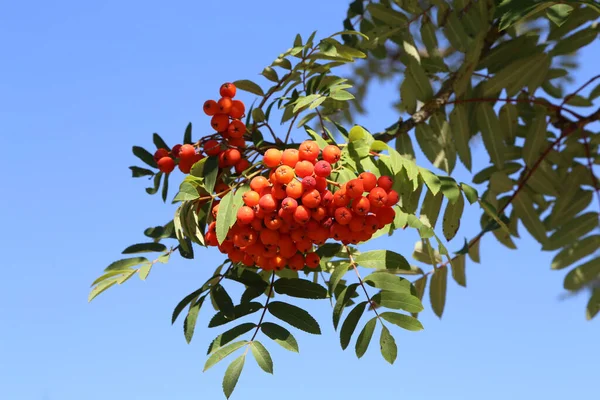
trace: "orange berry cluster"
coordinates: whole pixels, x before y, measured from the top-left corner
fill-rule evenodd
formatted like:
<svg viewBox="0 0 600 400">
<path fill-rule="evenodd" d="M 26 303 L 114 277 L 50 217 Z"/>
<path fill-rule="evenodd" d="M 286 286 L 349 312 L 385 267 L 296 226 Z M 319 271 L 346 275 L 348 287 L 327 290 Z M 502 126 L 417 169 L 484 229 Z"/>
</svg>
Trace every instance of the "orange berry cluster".
<svg viewBox="0 0 600 400">
<path fill-rule="evenodd" d="M 245 114 L 245 105 L 241 100 L 232 100 L 236 93 L 236 86 L 232 83 L 224 83 L 220 88 L 221 98 L 217 101 L 209 100 L 204 103 L 203 110 L 207 115 L 212 116 L 211 125 L 222 139 L 209 138 L 200 142 L 201 147 L 197 149 L 191 144 L 176 144 L 170 152 L 162 147 L 155 152 L 154 157 L 160 171 L 167 173 L 172 172 L 177 164 L 183 173 L 188 174 L 193 164 L 207 156 L 218 156 L 219 168 L 224 169 L 234 168 L 235 174 L 240 174 L 250 166 L 248 160 L 242 157 L 243 150 L 246 146 L 246 142 L 243 137 L 246 132 L 246 125 L 240 120 Z"/>
<path fill-rule="evenodd" d="M 330 238 L 346 244 L 356 244 L 370 239 L 377 230 L 393 222 L 395 215 L 393 207 L 399 200 L 398 193 L 392 189 L 392 179 L 387 176 L 377 177 L 373 173 L 363 172 L 356 178 L 342 184 L 327 181 L 333 167 L 340 159 L 341 152 L 338 146 L 328 145 L 321 150 L 317 142 L 308 140 L 302 143 L 298 149 L 268 149 L 264 155 L 263 162 L 269 169 L 268 178 L 264 176 L 254 177 L 250 183 L 250 190 L 243 195 L 244 204 L 237 212 L 237 220 L 222 243 L 218 244 L 216 233 L 216 221 L 210 224 L 205 238 L 209 245 L 216 246 L 234 262 L 240 262 L 247 266 L 257 266 L 266 270 L 280 270 L 286 267 L 295 270 L 318 267 L 321 258 L 313 251 L 315 246 L 323 245 Z M 216 219 L 217 205 L 212 211 Z"/>
</svg>

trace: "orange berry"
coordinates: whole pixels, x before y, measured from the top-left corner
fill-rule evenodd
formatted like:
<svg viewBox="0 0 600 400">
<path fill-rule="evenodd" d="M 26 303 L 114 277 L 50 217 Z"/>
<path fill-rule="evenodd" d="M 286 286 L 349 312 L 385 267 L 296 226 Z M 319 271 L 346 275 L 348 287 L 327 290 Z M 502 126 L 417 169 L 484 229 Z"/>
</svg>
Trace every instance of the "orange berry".
<svg viewBox="0 0 600 400">
<path fill-rule="evenodd" d="M 324 207 L 320 206 L 318 207 L 317 207 L 313 210 L 311 215 L 314 220 L 316 221 L 320 221 L 324 219 L 326 217 L 327 213 L 326 209 Z"/>
<path fill-rule="evenodd" d="M 305 240 L 298 241 L 295 243 L 296 247 L 300 252 L 305 253 L 312 249 L 312 244 L 311 240 L 307 239 L 303 239 Z"/>
<path fill-rule="evenodd" d="M 259 206 L 264 212 L 269 213 L 274 211 L 277 207 L 277 203 L 276 201 L 271 194 L 267 194 L 267 195 L 262 196 L 260 200 L 259 201 Z"/>
<path fill-rule="evenodd" d="M 196 150 L 193 145 L 189 144 L 182 145 L 179 151 L 179 158 L 183 160 L 186 160 L 184 159 L 190 160 L 194 158 L 196 154 Z"/>
<path fill-rule="evenodd" d="M 301 178 L 307 177 L 312 175 L 314 171 L 314 166 L 310 161 L 302 160 L 304 161 L 299 161 L 295 166 L 295 171 L 297 176 Z"/>
<path fill-rule="evenodd" d="M 350 233 L 349 227 L 345 225 L 342 225 L 336 222 L 332 225 L 330 229 L 330 236 L 336 240 L 342 241 L 345 240 L 349 237 Z"/>
<path fill-rule="evenodd" d="M 219 113 L 223 114 L 227 114 L 229 113 L 232 106 L 232 99 L 229 97 L 221 97 L 223 98 L 219 99 L 217 103 L 218 107 Z"/>
<path fill-rule="evenodd" d="M 324 206 L 328 206 L 332 204 L 333 203 L 334 195 L 330 191 L 326 190 L 325 192 L 322 192 L 321 198 L 322 196 L 321 204 Z"/>
<path fill-rule="evenodd" d="M 318 177 L 315 177 L 316 184 L 315 188 L 321 192 L 324 192 L 327 188 L 327 182 L 326 178 L 317 176 Z"/>
<path fill-rule="evenodd" d="M 261 242 L 265 245 L 276 245 L 279 239 L 280 234 L 277 230 L 263 229 L 260 233 L 260 238 Z"/>
<path fill-rule="evenodd" d="M 387 196 L 387 198 L 386 205 L 391 207 L 397 204 L 399 200 L 399 194 L 394 190 L 389 190 Z"/>
<path fill-rule="evenodd" d="M 282 158 L 282 153 L 280 150 L 273 148 L 269 148 L 265 153 L 263 158 L 263 162 L 266 166 L 270 168 L 273 168 L 277 167 L 280 163 Z"/>
<path fill-rule="evenodd" d="M 288 260 L 279 255 L 278 255 L 274 257 L 273 256 L 272 262 L 274 266 L 274 269 L 279 271 L 280 270 L 284 269 L 288 262 Z"/>
<path fill-rule="evenodd" d="M 242 201 L 243 199 L 245 205 L 249 207 L 253 207 L 259 204 L 259 199 L 260 199 L 259 195 L 256 191 L 252 190 L 245 192 L 242 196 Z"/>
<path fill-rule="evenodd" d="M 295 176 L 294 171 L 292 168 L 286 165 L 282 165 L 277 168 L 276 171 L 277 182 L 284 184 L 288 184 L 289 183 L 293 180 Z"/>
<path fill-rule="evenodd" d="M 216 114 L 212 117 L 211 122 L 211 126 L 218 132 L 223 132 L 227 131 L 229 124 L 229 117 L 225 114 Z"/>
<path fill-rule="evenodd" d="M 309 268 L 314 269 L 318 267 L 320 263 L 320 259 L 319 255 L 313 252 L 311 253 L 306 254 L 305 259 L 305 265 Z"/>
<path fill-rule="evenodd" d="M 351 198 L 347 195 L 345 187 L 344 189 L 340 189 L 335 192 L 333 196 L 333 203 L 336 207 L 340 207 L 345 206 L 349 204 L 350 199 Z"/>
<path fill-rule="evenodd" d="M 237 213 L 237 221 L 242 224 L 246 225 L 251 223 L 254 218 L 254 212 L 250 207 L 246 206 L 241 206 Z"/>
<path fill-rule="evenodd" d="M 250 163 L 247 159 L 241 158 L 238 163 L 235 164 L 235 172 L 238 174 L 240 174 L 250 167 Z"/>
<path fill-rule="evenodd" d="M 338 146 L 332 145 L 328 145 L 323 149 L 322 156 L 323 160 L 324 160 L 331 164 L 334 164 L 339 161 L 339 160 L 341 156 L 341 151 Z"/>
<path fill-rule="evenodd" d="M 303 229 L 298 229 L 291 231 L 290 235 L 294 242 L 297 242 L 303 240 L 307 238 L 307 234 L 305 230 Z"/>
<path fill-rule="evenodd" d="M 179 168 L 182 173 L 187 174 L 190 172 L 191 168 L 193 165 L 193 160 L 180 160 L 179 164 L 178 165 Z"/>
<path fill-rule="evenodd" d="M 385 190 L 387 192 L 392 189 L 393 184 L 393 180 L 388 176 L 381 176 L 377 181 L 377 185 L 381 188 Z"/>
<path fill-rule="evenodd" d="M 237 139 L 238 138 L 242 138 L 243 136 L 246 132 L 246 126 L 242 121 L 236 120 L 234 120 L 228 125 L 227 132 L 231 138 Z"/>
<path fill-rule="evenodd" d="M 267 229 L 276 230 L 280 228 L 282 223 L 282 219 L 275 214 L 271 214 L 271 215 L 265 217 L 264 220 L 264 224 Z"/>
<path fill-rule="evenodd" d="M 346 185 L 346 192 L 350 198 L 354 199 L 357 198 L 361 197 L 364 191 L 363 183 L 362 180 L 358 179 L 353 179 L 349 181 L 348 181 Z"/>
<path fill-rule="evenodd" d="M 171 150 L 171 155 L 175 158 L 179 158 L 179 152 L 182 146 L 181 144 L 176 144 Z"/>
<path fill-rule="evenodd" d="M 286 188 L 287 187 L 283 184 L 279 183 L 274 183 L 271 189 L 271 193 L 275 199 L 280 200 L 281 200 L 287 197 Z"/>
<path fill-rule="evenodd" d="M 251 223 L 251 227 L 257 232 L 259 232 L 264 229 L 263 220 L 264 216 L 263 218 L 258 218 L 256 212 L 255 213 L 255 217 L 252 221 Z"/>
<path fill-rule="evenodd" d="M 219 207 L 219 203 L 217 203 L 213 205 L 212 211 L 212 215 L 215 220 L 216 218 L 218 213 Z"/>
<path fill-rule="evenodd" d="M 383 188 L 379 187 L 374 187 L 369 193 L 368 197 L 372 208 L 376 208 L 385 206 L 387 201 L 387 194 L 385 190 Z"/>
<path fill-rule="evenodd" d="M 365 218 L 360 216 L 354 216 L 349 223 L 348 226 L 351 232 L 359 232 L 365 229 Z"/>
<path fill-rule="evenodd" d="M 297 201 L 293 198 L 289 197 L 285 197 L 287 198 L 284 198 L 281 204 L 281 210 L 286 213 L 292 214 L 296 209 L 298 205 Z"/>
<path fill-rule="evenodd" d="M 373 215 L 369 215 L 365 217 L 365 232 L 366 232 L 372 235 L 373 234 L 379 229 L 379 222 L 377 218 Z"/>
<path fill-rule="evenodd" d="M 302 160 L 307 160 L 311 161 L 316 160 L 319 154 L 320 150 L 317 142 L 308 140 L 302 143 L 299 147 L 299 158 Z"/>
<path fill-rule="evenodd" d="M 243 102 L 239 100 L 232 100 L 232 105 L 229 112 L 230 117 L 235 119 L 239 119 L 243 117 L 245 112 L 245 106 Z"/>
<path fill-rule="evenodd" d="M 168 157 L 169 156 L 169 152 L 167 149 L 163 148 L 160 148 L 156 150 L 153 157 L 155 161 L 157 161 L 162 158 L 164 157 Z"/>
<path fill-rule="evenodd" d="M 287 149 L 283 151 L 281 160 L 283 164 L 293 168 L 297 163 L 300 160 L 299 155 L 299 151 L 296 149 Z"/>
<path fill-rule="evenodd" d="M 352 209 L 356 214 L 364 216 L 365 215 L 369 212 L 371 204 L 369 199 L 366 197 L 361 197 L 353 200 Z"/>
<path fill-rule="evenodd" d="M 314 177 L 310 176 L 307 176 L 302 179 L 302 186 L 304 190 L 312 190 L 316 188 L 316 180 Z"/>
<path fill-rule="evenodd" d="M 303 256 L 301 254 L 297 253 L 296 254 L 289 258 L 288 263 L 289 267 L 293 270 L 298 271 L 303 269 L 305 265 L 305 261 Z"/>
<path fill-rule="evenodd" d="M 301 197 L 303 192 L 304 191 L 303 186 L 299 181 L 294 179 L 286 185 L 286 192 L 287 196 L 293 198 L 293 199 L 297 199 Z"/>
<path fill-rule="evenodd" d="M 325 178 L 329 176 L 331 172 L 331 164 L 326 161 L 322 160 L 317 162 L 314 166 L 314 172 L 316 176 L 320 177 Z"/>
<path fill-rule="evenodd" d="M 224 151 L 223 155 L 226 166 L 232 166 L 238 163 L 241 159 L 241 154 L 238 149 L 233 148 L 231 148 Z"/>
<path fill-rule="evenodd" d="M 294 220 L 298 223 L 302 225 L 306 224 L 311 218 L 311 214 L 310 210 L 306 207 L 302 205 L 299 205 L 294 212 Z"/>
<path fill-rule="evenodd" d="M 314 189 L 313 190 L 305 192 L 305 193 L 302 197 L 302 204 L 307 207 L 312 209 L 318 207 L 321 201 L 321 196 L 318 190 Z"/>
<path fill-rule="evenodd" d="M 256 176 L 251 180 L 250 185 L 251 189 L 259 193 L 263 189 L 269 187 L 270 185 L 269 181 L 263 176 Z"/>
<path fill-rule="evenodd" d="M 227 97 L 232 98 L 235 96 L 236 92 L 236 86 L 232 83 L 227 82 L 227 83 L 222 84 L 219 91 L 221 96 L 223 97 Z"/>
<path fill-rule="evenodd" d="M 175 166 L 175 162 L 171 157 L 167 156 L 163 157 L 158 160 L 157 165 L 160 171 L 167 174 L 171 173 L 174 170 Z"/>
<path fill-rule="evenodd" d="M 215 193 L 222 193 L 228 190 L 229 188 L 229 186 L 223 182 L 221 181 L 222 182 L 217 183 L 214 189 Z"/>
<path fill-rule="evenodd" d="M 218 111 L 218 106 L 216 101 L 212 100 L 208 100 L 204 102 L 203 107 L 203 111 L 204 111 L 206 115 L 211 116 L 215 115 Z"/>
<path fill-rule="evenodd" d="M 281 235 L 278 242 L 279 252 L 281 256 L 288 259 L 297 253 L 297 249 L 292 239 L 287 235 Z"/>
<path fill-rule="evenodd" d="M 206 141 L 203 145 L 204 152 L 209 156 L 214 156 L 218 155 L 221 151 L 222 150 L 220 144 L 217 140 L 211 140 L 213 139 Z"/>
<path fill-rule="evenodd" d="M 255 264 L 254 260 L 253 259 L 250 255 L 246 253 L 243 258 L 242 262 L 245 266 L 249 267 L 253 267 Z"/>
<path fill-rule="evenodd" d="M 346 225 L 349 224 L 352 219 L 352 214 L 351 210 L 346 207 L 340 207 L 335 210 L 335 218 L 336 222 L 342 225 Z"/>
<path fill-rule="evenodd" d="M 364 191 L 369 192 L 377 185 L 377 176 L 370 172 L 364 172 L 360 174 L 358 179 L 359 179 L 363 181 L 363 185 Z"/>
<path fill-rule="evenodd" d="M 395 210 L 391 207 L 385 206 L 378 210 L 376 216 L 380 224 L 387 225 L 393 222 L 395 217 Z"/>
</svg>

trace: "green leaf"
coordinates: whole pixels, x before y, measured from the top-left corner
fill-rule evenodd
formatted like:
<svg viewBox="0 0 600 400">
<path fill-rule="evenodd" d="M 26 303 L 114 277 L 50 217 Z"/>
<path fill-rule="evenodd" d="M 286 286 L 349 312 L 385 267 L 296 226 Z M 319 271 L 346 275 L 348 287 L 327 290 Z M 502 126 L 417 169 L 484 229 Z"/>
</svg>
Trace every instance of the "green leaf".
<svg viewBox="0 0 600 400">
<path fill-rule="evenodd" d="M 205 284 L 202 287 L 184 297 L 176 306 L 173 312 L 172 317 L 172 324 L 174 323 L 180 314 L 183 309 L 192 302 L 202 293 L 208 289 Z"/>
<path fill-rule="evenodd" d="M 275 301 L 268 304 L 268 310 L 272 315 L 293 326 L 308 333 L 315 334 L 322 334 L 318 322 L 307 312 L 300 308 L 284 302 Z"/>
<path fill-rule="evenodd" d="M 167 150 L 170 150 L 170 148 L 166 143 L 161 137 L 158 133 L 153 133 L 153 142 L 155 145 L 157 149 L 163 148 Z"/>
<path fill-rule="evenodd" d="M 443 196 L 440 192 L 435 196 L 431 191 L 427 191 L 421 207 L 419 219 L 425 224 L 434 229 L 438 218 L 441 207 Z"/>
<path fill-rule="evenodd" d="M 384 250 L 375 250 L 359 254 L 355 258 L 355 262 L 359 265 L 367 268 L 384 269 L 399 269 L 410 270 L 410 266 L 407 260 L 401 255 L 392 251 Z"/>
<path fill-rule="evenodd" d="M 103 270 L 107 272 L 110 271 L 125 270 L 129 268 L 149 261 L 146 257 L 134 257 L 132 258 L 123 259 L 113 262 Z"/>
<path fill-rule="evenodd" d="M 383 290 L 372 297 L 373 301 L 380 306 L 392 309 L 400 309 L 415 313 L 417 313 L 423 310 L 423 306 L 418 297 L 408 293 L 400 293 Z"/>
<path fill-rule="evenodd" d="M 392 312 L 385 312 L 380 314 L 380 317 L 391 323 L 392 323 L 406 330 L 413 331 L 419 331 L 423 329 L 421 322 L 415 318 L 410 316 L 398 313 Z"/>
<path fill-rule="evenodd" d="M 355 306 L 350 312 L 342 325 L 340 332 L 340 341 L 342 349 L 346 349 L 350 342 L 351 338 L 362 315 L 365 309 L 368 302 L 364 301 Z"/>
<path fill-rule="evenodd" d="M 581 287 L 595 279 L 598 279 L 600 272 L 600 258 L 595 258 L 575 268 L 568 273 L 565 278 L 564 283 L 564 289 L 573 291 L 581 289 Z"/>
<path fill-rule="evenodd" d="M 154 159 L 152 154 L 145 149 L 141 147 L 137 146 L 133 146 L 132 149 L 133 154 L 146 164 L 152 167 L 157 168 L 157 165 L 155 160 Z"/>
<path fill-rule="evenodd" d="M 234 318 L 234 306 L 233 302 L 231 298 L 222 285 L 218 284 L 211 289 L 211 294 L 213 298 L 218 310 L 222 312 L 225 317 L 230 318 Z"/>
<path fill-rule="evenodd" d="M 231 363 L 226 370 L 222 384 L 224 393 L 227 399 L 231 396 L 236 386 L 242 371 L 244 365 L 245 359 L 245 353 L 240 356 Z"/>
<path fill-rule="evenodd" d="M 462 105 L 456 105 L 450 114 L 449 119 L 452 134 L 457 152 L 461 160 L 467 169 L 471 172 L 472 163 L 471 152 L 469 144 L 471 130 L 469 126 L 466 107 Z"/>
<path fill-rule="evenodd" d="M 470 45 L 471 41 L 469 37 L 465 31 L 463 26 L 457 15 L 457 11 L 449 12 L 444 29 L 444 33 L 453 47 L 463 52 L 466 52 Z"/>
<path fill-rule="evenodd" d="M 164 244 L 152 242 L 147 243 L 141 243 L 132 245 L 123 250 L 122 254 L 132 254 L 148 252 L 159 252 L 166 251 L 166 247 Z"/>
<path fill-rule="evenodd" d="M 422 262 L 429 265 L 435 265 L 441 263 L 441 257 L 439 252 L 433 250 L 430 245 L 428 240 L 423 240 L 415 243 L 414 250 L 412 256 L 415 260 Z"/>
<path fill-rule="evenodd" d="M 234 82 L 233 82 L 237 89 L 243 90 L 259 96 L 264 96 L 264 93 L 260 86 L 253 82 L 249 80 L 238 80 Z"/>
<path fill-rule="evenodd" d="M 277 324 L 272 323 L 268 322 L 263 322 L 261 325 L 261 329 L 264 334 L 271 339 L 277 343 L 285 349 L 294 352 L 299 352 L 299 348 L 296 340 L 292 334 L 285 328 Z"/>
<path fill-rule="evenodd" d="M 580 238 L 598 227 L 598 212 L 587 212 L 573 219 L 566 223 L 553 233 L 544 244 L 542 250 L 555 250 L 575 242 Z"/>
<path fill-rule="evenodd" d="M 454 179 L 450 177 L 444 176 L 439 177 L 441 184 L 441 189 L 444 195 L 449 201 L 449 202 L 453 204 L 457 202 L 460 195 L 460 189 L 458 185 Z"/>
<path fill-rule="evenodd" d="M 350 100 L 355 99 L 355 96 L 348 92 L 344 90 L 339 90 L 335 91 L 332 91 L 329 97 L 333 98 L 335 100 L 342 101 L 346 101 Z"/>
<path fill-rule="evenodd" d="M 469 185 L 461 182 L 460 186 L 465 196 L 469 202 L 471 204 L 472 204 L 478 201 L 478 194 L 476 190 L 477 189 L 475 189 Z"/>
<path fill-rule="evenodd" d="M 405 77 L 410 77 L 411 83 L 415 90 L 415 94 L 417 98 L 422 101 L 427 101 L 433 97 L 433 90 L 430 81 L 422 67 L 417 61 L 411 58 L 406 68 Z"/>
<path fill-rule="evenodd" d="M 512 203 L 517 215 L 531 235 L 543 245 L 547 239 L 546 234 L 546 230 L 537 213 L 534 208 L 533 203 L 529 196 L 524 191 L 520 191 L 515 197 Z"/>
<path fill-rule="evenodd" d="M 143 282 L 148 276 L 153 265 L 153 263 L 149 263 L 144 265 L 138 270 L 138 275 Z"/>
<path fill-rule="evenodd" d="M 168 184 L 169 174 L 165 174 L 164 176 L 162 192 L 162 196 L 163 202 L 166 202 L 166 200 L 168 196 Z"/>
<path fill-rule="evenodd" d="M 183 140 L 183 144 L 192 144 L 192 124 L 190 121 L 186 127 L 184 134 Z"/>
<path fill-rule="evenodd" d="M 226 324 L 240 318 L 251 314 L 263 308 L 263 305 L 257 302 L 250 302 L 248 303 L 244 303 L 234 306 L 233 314 L 233 318 L 228 318 L 221 312 L 216 313 L 210 321 L 208 327 L 210 328 Z"/>
<path fill-rule="evenodd" d="M 434 174 L 430 171 L 424 168 L 418 167 L 419 173 L 428 188 L 432 194 L 436 195 L 440 191 L 441 187 L 441 182 L 438 176 Z"/>
<path fill-rule="evenodd" d="M 119 276 L 114 276 L 110 278 L 103 280 L 96 285 L 90 292 L 88 296 L 88 302 L 90 302 L 96 297 L 103 292 L 117 283 L 122 276 L 122 274 L 117 275 Z M 125 273 L 127 272 L 122 272 Z"/>
<path fill-rule="evenodd" d="M 232 343 L 220 348 L 213 353 L 207 360 L 204 367 L 203 372 L 206 371 L 219 362 L 237 350 L 241 348 L 246 345 L 248 341 L 243 340 Z"/>
<path fill-rule="evenodd" d="M 183 181 L 181 184 L 178 192 L 174 199 L 175 202 L 180 201 L 191 201 L 199 198 L 200 195 L 196 187 L 192 183 Z"/>
<path fill-rule="evenodd" d="M 557 270 L 565 268 L 597 251 L 600 247 L 600 235 L 593 235 L 595 236 L 590 236 L 577 241 L 568 247 L 566 247 L 557 254 L 552 261 L 551 268 Z"/>
<path fill-rule="evenodd" d="M 332 293 L 334 293 L 336 288 L 338 284 L 342 278 L 348 271 L 350 264 L 348 263 L 339 263 L 335 268 L 331 274 L 329 281 L 330 291 Z"/>
<path fill-rule="evenodd" d="M 527 78 L 531 76 L 532 72 L 539 72 L 540 66 L 544 66 L 548 59 L 547 54 L 535 54 L 525 58 L 517 59 L 509 65 L 502 69 L 491 78 L 486 81 L 483 86 L 483 96 L 487 97 L 497 95 L 502 89 L 515 87 L 520 85 L 520 89 L 527 84 Z M 515 95 L 514 90 L 510 90 L 509 96 Z"/>
<path fill-rule="evenodd" d="M 312 94 L 302 97 L 298 98 L 293 108 L 293 113 L 295 113 L 302 108 L 308 105 L 314 101 L 321 97 L 321 95 L 319 94 Z"/>
<path fill-rule="evenodd" d="M 132 177 L 134 178 L 146 176 L 153 176 L 155 173 L 153 171 L 135 166 L 130 166 L 129 168 L 132 172 Z"/>
<path fill-rule="evenodd" d="M 207 354 L 211 354 L 229 343 L 240 336 L 250 331 L 256 327 L 256 323 L 244 323 L 239 325 L 224 332 L 216 337 L 210 344 L 208 348 Z"/>
<path fill-rule="evenodd" d="M 479 104 L 476 117 L 477 119 L 477 123 L 482 133 L 483 142 L 492 162 L 498 169 L 502 169 L 504 166 L 504 159 L 505 147 L 502 141 L 502 133 L 500 132 L 498 119 L 492 107 L 488 102 Z"/>
<path fill-rule="evenodd" d="M 558 42 L 555 46 L 550 52 L 551 55 L 554 56 L 570 54 L 574 53 L 581 48 L 593 42 L 596 38 L 598 33 L 597 29 L 591 27 L 579 31 L 569 36 Z"/>
<path fill-rule="evenodd" d="M 343 289 L 338 296 L 333 310 L 332 316 L 334 328 L 337 330 L 338 324 L 344 309 L 351 299 L 356 293 L 357 288 L 359 285 L 358 283 L 354 283 L 344 288 Z"/>
<path fill-rule="evenodd" d="M 393 364 L 397 357 L 397 346 L 393 337 L 385 326 L 382 326 L 382 329 L 380 337 L 380 347 L 381 353 L 385 360 L 391 364 Z"/>
<path fill-rule="evenodd" d="M 361 331 L 358 337 L 355 345 L 355 349 L 357 357 L 360 358 L 365 354 L 368 348 L 374 332 L 375 326 L 376 328 L 377 317 L 374 317 L 366 323 L 364 327 Z"/>
<path fill-rule="evenodd" d="M 536 115 L 532 122 L 525 138 L 523 149 L 523 159 L 528 167 L 532 168 L 539 158 L 542 151 L 547 143 L 546 138 L 546 129 L 547 125 L 546 118 L 546 111 L 540 107 L 536 111 Z"/>
<path fill-rule="evenodd" d="M 364 282 L 373 287 L 383 290 L 395 292 L 400 293 L 410 293 L 410 283 L 408 280 L 386 272 L 375 272 L 368 275 L 363 279 Z"/>
<path fill-rule="evenodd" d="M 434 313 L 441 319 L 444 310 L 446 299 L 447 282 L 447 278 L 448 272 L 446 267 L 442 267 L 435 269 L 431 277 L 430 290 L 430 300 Z"/>
<path fill-rule="evenodd" d="M 203 172 L 204 182 L 204 186 L 205 190 L 209 193 L 213 193 L 217 178 L 219 170 L 218 161 L 218 157 L 208 157 L 205 162 Z"/>
<path fill-rule="evenodd" d="M 515 105 L 510 103 L 506 103 L 500 108 L 499 117 L 500 128 L 503 134 L 504 139 L 507 144 L 514 144 L 518 126 L 518 110 Z"/>
<path fill-rule="evenodd" d="M 193 337 L 197 319 L 200 309 L 206 297 L 207 296 L 201 296 L 195 303 L 191 305 L 183 324 L 184 334 L 186 340 L 189 345 Z"/>
<path fill-rule="evenodd" d="M 597 289 L 593 290 L 592 295 L 589 300 L 586 309 L 586 319 L 589 320 L 593 319 L 598 313 L 600 310 L 600 289 Z"/>
<path fill-rule="evenodd" d="M 466 259 L 464 253 L 452 259 L 452 276 L 456 283 L 461 286 L 466 287 L 466 275 L 465 271 L 466 265 Z"/>
<path fill-rule="evenodd" d="M 282 278 L 275 281 L 273 288 L 277 293 L 299 298 L 314 299 L 323 299 L 327 298 L 327 289 L 320 285 L 305 279 L 291 278 Z"/>
<path fill-rule="evenodd" d="M 258 341 L 253 341 L 250 345 L 251 350 L 254 357 L 261 369 L 268 373 L 273 374 L 273 363 L 270 355 L 267 349 Z"/>
<path fill-rule="evenodd" d="M 219 204 L 219 208 L 217 213 L 216 224 L 216 234 L 219 244 L 223 243 L 229 231 L 229 229 L 233 226 L 237 219 L 237 215 L 238 207 L 235 207 L 234 202 L 234 194 L 231 190 L 222 198 Z"/>
<path fill-rule="evenodd" d="M 162 172 L 158 172 L 158 173 L 154 175 L 153 182 L 153 186 L 145 189 L 147 194 L 153 195 L 157 193 L 160 186 L 160 182 L 163 175 L 163 173 Z"/>
<path fill-rule="evenodd" d="M 445 238 L 449 241 L 454 238 L 460 226 L 460 223 L 464 208 L 464 200 L 461 194 L 457 199 L 456 203 L 453 204 L 449 202 L 446 207 L 444 214 L 443 221 L 443 233 Z"/>
<path fill-rule="evenodd" d="M 480 242 L 479 240 L 471 244 L 469 244 L 469 247 L 468 254 L 472 261 L 476 263 L 480 263 L 480 259 L 479 246 Z"/>
<path fill-rule="evenodd" d="M 547 9 L 546 14 L 549 19 L 555 24 L 559 27 L 564 24 L 569 16 L 573 10 L 572 6 L 565 4 L 556 4 Z"/>
</svg>

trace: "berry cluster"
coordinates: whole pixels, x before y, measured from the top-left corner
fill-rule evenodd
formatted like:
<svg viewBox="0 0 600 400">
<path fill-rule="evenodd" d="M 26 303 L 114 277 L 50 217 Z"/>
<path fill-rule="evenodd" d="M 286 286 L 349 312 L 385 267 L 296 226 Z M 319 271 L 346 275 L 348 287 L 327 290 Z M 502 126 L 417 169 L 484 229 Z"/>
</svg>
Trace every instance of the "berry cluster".
<svg viewBox="0 0 600 400">
<path fill-rule="evenodd" d="M 392 189 L 392 179 L 387 176 L 377 177 L 373 173 L 363 172 L 356 178 L 342 184 L 327 180 L 333 168 L 340 158 L 341 152 L 338 146 L 328 145 L 321 150 L 315 141 L 305 141 L 296 149 L 277 150 L 272 148 L 266 151 L 263 158 L 264 165 L 269 168 L 267 176 L 255 176 L 250 183 L 250 190 L 243 195 L 244 204 L 237 212 L 237 221 L 229 231 L 225 240 L 219 245 L 216 236 L 216 221 L 210 224 L 205 238 L 209 245 L 216 246 L 234 262 L 241 262 L 247 266 L 257 266 L 266 270 L 280 270 L 286 267 L 296 270 L 318 267 L 321 258 L 313 251 L 315 246 L 323 245 L 330 238 L 346 244 L 356 244 L 370 239 L 377 230 L 393 222 L 395 215 L 393 207 L 399 200 L 398 193 Z M 216 219 L 218 204 L 212 210 Z"/>
<path fill-rule="evenodd" d="M 245 114 L 245 105 L 241 100 L 232 100 L 236 93 L 236 86 L 232 83 L 225 83 L 220 88 L 221 97 L 218 101 L 209 100 L 204 103 L 203 110 L 207 115 L 212 116 L 211 126 L 218 132 L 203 139 L 195 145 L 187 144 L 176 144 L 170 152 L 162 147 L 155 152 L 154 157 L 160 171 L 167 173 L 172 172 L 177 164 L 182 172 L 186 174 L 190 172 L 191 167 L 205 156 L 217 156 L 219 161 L 219 168 L 224 169 L 233 168 L 236 174 L 240 174 L 250 166 L 248 160 L 242 157 L 242 153 L 246 146 L 246 142 L 243 137 L 246 132 L 246 125 L 240 120 Z"/>
</svg>

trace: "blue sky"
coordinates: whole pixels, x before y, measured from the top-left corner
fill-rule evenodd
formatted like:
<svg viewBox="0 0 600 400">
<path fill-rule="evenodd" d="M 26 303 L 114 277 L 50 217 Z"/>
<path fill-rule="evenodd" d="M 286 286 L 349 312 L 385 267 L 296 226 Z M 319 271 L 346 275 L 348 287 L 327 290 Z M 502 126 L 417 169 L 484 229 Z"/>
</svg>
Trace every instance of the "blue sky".
<svg viewBox="0 0 600 400">
<path fill-rule="evenodd" d="M 187 122 L 194 122 L 196 135 L 208 131 L 208 119 L 200 113 L 202 102 L 215 96 L 221 82 L 254 77 L 280 53 L 289 47 L 297 31 L 306 36 L 316 28 L 324 35 L 339 30 L 345 14 L 346 0 L 307 0 L 292 7 L 281 1 L 177 2 L 140 1 L 116 2 L 10 2 L 3 5 L 0 20 L 2 62 L 0 66 L 0 132 L 4 149 L 0 164 L 4 174 L 0 216 L 3 223 L 4 272 L 0 285 L 0 398 L 9 400 L 192 399 L 220 399 L 225 362 L 202 374 L 207 344 L 221 331 L 205 328 L 211 310 L 204 308 L 192 345 L 185 344 L 180 323 L 170 326 L 172 308 L 183 296 L 197 288 L 221 260 L 216 251 L 198 251 L 202 259 L 190 261 L 174 257 L 170 264 L 156 266 L 145 283 L 135 278 L 87 303 L 88 286 L 128 244 L 143 241 L 143 228 L 168 221 L 175 209 L 144 193 L 145 180 L 132 180 L 127 167 L 136 161 L 131 152 L 131 145 L 151 146 L 151 134 L 158 131 L 170 144 L 180 140 Z M 394 331 L 399 348 L 398 360 L 392 367 L 380 357 L 376 340 L 360 361 L 351 350 L 343 352 L 331 323 L 331 310 L 327 302 L 303 302 L 322 324 L 323 337 L 297 332 L 301 355 L 286 352 L 264 338 L 275 362 L 275 376 L 266 375 L 249 359 L 233 399 L 284 396 L 288 399 L 360 398 L 377 395 L 416 399 L 571 399 L 594 393 L 593 381 L 597 378 L 598 321 L 584 321 L 585 296 L 562 302 L 558 301 L 564 273 L 549 271 L 552 254 L 539 252 L 540 246 L 525 234 L 516 252 L 501 247 L 491 235 L 482 240 L 482 264 L 467 263 L 468 290 L 450 282 L 446 312 L 440 322 L 427 306 L 421 317 L 426 329 L 419 333 Z M 386 94 L 390 87 L 375 89 L 369 101 L 373 111 L 359 122 L 376 131 L 395 119 Z M 585 50 L 575 84 L 581 84 L 595 73 L 600 46 L 597 42 Z M 408 256 L 417 237 L 413 232 L 401 232 L 397 236 L 379 241 L 368 247 L 394 247 Z M 458 235 L 470 237 L 477 232 L 480 211 L 472 207 Z M 479 148 L 476 165 L 485 165 L 485 157 Z"/>
</svg>

